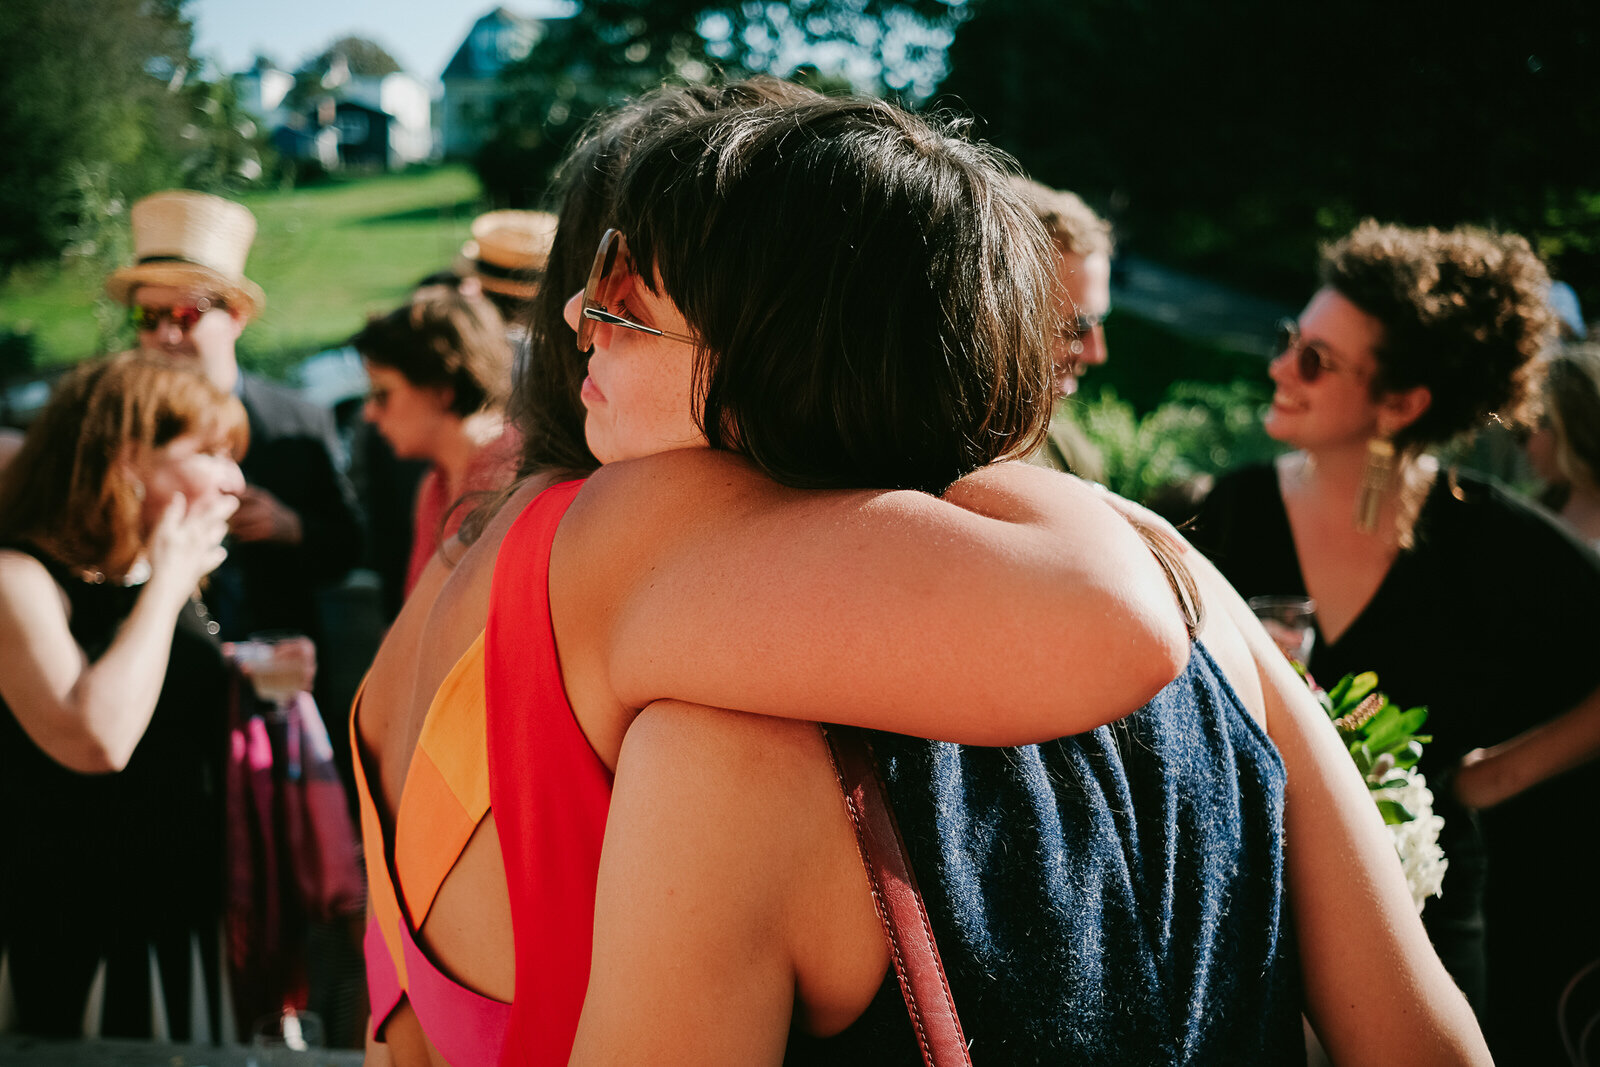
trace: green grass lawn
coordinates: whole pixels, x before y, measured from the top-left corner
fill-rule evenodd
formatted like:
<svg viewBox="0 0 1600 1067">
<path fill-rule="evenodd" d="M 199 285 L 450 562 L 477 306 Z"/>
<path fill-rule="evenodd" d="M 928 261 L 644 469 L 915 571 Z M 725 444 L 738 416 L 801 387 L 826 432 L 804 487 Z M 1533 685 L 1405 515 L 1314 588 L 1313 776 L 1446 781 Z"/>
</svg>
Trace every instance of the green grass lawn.
<svg viewBox="0 0 1600 1067">
<path fill-rule="evenodd" d="M 273 375 L 308 354 L 337 343 L 360 327 L 368 314 L 385 311 L 398 303 L 421 276 L 450 265 L 481 205 L 478 181 L 468 168 L 451 166 L 399 174 L 337 180 L 287 191 L 258 193 L 242 198 L 258 219 L 259 229 L 245 272 L 267 293 L 267 306 L 240 339 L 241 362 Z M 20 268 L 0 288 L 0 329 L 29 334 L 40 364 L 73 362 L 95 352 L 100 343 L 99 315 L 114 323 L 121 312 L 104 306 L 98 271 L 52 263 Z M 131 344 L 132 334 L 120 329 L 109 338 L 110 349 Z"/>
</svg>

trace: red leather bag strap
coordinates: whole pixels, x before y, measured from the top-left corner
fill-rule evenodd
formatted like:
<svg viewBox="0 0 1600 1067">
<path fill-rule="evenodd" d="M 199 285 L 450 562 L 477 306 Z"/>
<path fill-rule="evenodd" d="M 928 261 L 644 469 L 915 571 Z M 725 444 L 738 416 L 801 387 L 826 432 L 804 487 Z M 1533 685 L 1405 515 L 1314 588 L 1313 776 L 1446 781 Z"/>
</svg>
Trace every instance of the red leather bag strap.
<svg viewBox="0 0 1600 1067">
<path fill-rule="evenodd" d="M 924 902 L 905 852 L 902 836 L 887 797 L 872 748 L 864 733 L 856 728 L 827 725 L 823 729 L 872 891 L 875 907 L 890 947 L 892 960 L 926 1067 L 969 1067 L 972 1063 Z"/>
</svg>

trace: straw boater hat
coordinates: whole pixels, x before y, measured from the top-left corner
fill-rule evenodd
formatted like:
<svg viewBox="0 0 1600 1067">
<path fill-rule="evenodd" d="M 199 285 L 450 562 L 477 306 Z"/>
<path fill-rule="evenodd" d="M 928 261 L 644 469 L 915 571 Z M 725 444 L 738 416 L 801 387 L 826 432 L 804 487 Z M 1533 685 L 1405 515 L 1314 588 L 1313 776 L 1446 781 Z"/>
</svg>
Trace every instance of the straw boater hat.
<svg viewBox="0 0 1600 1067">
<path fill-rule="evenodd" d="M 266 302 L 262 289 L 242 273 L 256 230 L 256 221 L 247 208 L 214 195 L 188 191 L 166 191 L 149 195 L 134 204 L 130 212 L 135 253 L 135 264 L 112 273 L 105 283 L 106 292 L 119 303 L 130 304 L 135 288 L 147 285 L 209 290 L 245 319 L 254 317 Z"/>
<path fill-rule="evenodd" d="M 538 281 L 544 272 L 557 224 L 555 216 L 542 212 L 503 210 L 480 215 L 471 226 L 472 238 L 463 245 L 455 264 L 455 271 L 463 277 L 476 277 L 485 291 L 529 301 L 537 294 Z"/>
</svg>

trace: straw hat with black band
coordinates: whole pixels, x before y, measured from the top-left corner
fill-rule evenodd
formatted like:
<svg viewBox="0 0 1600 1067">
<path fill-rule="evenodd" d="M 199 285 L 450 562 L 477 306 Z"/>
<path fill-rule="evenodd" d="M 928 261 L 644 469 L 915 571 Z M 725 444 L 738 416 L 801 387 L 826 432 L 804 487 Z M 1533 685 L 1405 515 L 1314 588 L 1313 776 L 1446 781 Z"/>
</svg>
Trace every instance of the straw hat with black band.
<svg viewBox="0 0 1600 1067">
<path fill-rule="evenodd" d="M 480 215 L 471 226 L 472 238 L 464 244 L 456 260 L 455 270 L 461 277 L 476 277 L 484 291 L 519 300 L 532 300 L 535 296 L 546 265 L 557 222 L 555 216 L 543 212 L 504 210 Z"/>
<path fill-rule="evenodd" d="M 135 203 L 130 211 L 135 257 L 134 265 L 117 270 L 106 279 L 105 290 L 115 301 L 130 305 L 139 286 L 169 286 L 212 293 L 245 321 L 258 314 L 266 302 L 262 289 L 242 273 L 256 230 L 256 221 L 248 209 L 224 198 L 199 192 L 176 190 L 151 194 Z"/>
</svg>

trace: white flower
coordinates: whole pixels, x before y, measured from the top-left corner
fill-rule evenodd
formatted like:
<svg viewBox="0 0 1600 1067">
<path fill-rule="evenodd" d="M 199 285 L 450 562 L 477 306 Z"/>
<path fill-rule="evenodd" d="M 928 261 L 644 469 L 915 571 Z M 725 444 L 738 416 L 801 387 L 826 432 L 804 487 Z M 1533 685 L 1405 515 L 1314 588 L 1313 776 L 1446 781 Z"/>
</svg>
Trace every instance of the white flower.
<svg viewBox="0 0 1600 1067">
<path fill-rule="evenodd" d="M 1448 863 L 1438 842 L 1444 819 L 1432 813 L 1433 795 L 1427 787 L 1425 777 L 1414 769 L 1389 772 L 1387 786 L 1370 790 L 1374 801 L 1389 800 L 1402 805 L 1416 817 L 1410 821 L 1388 826 L 1414 902 L 1420 914 L 1428 897 L 1440 895 Z"/>
</svg>

